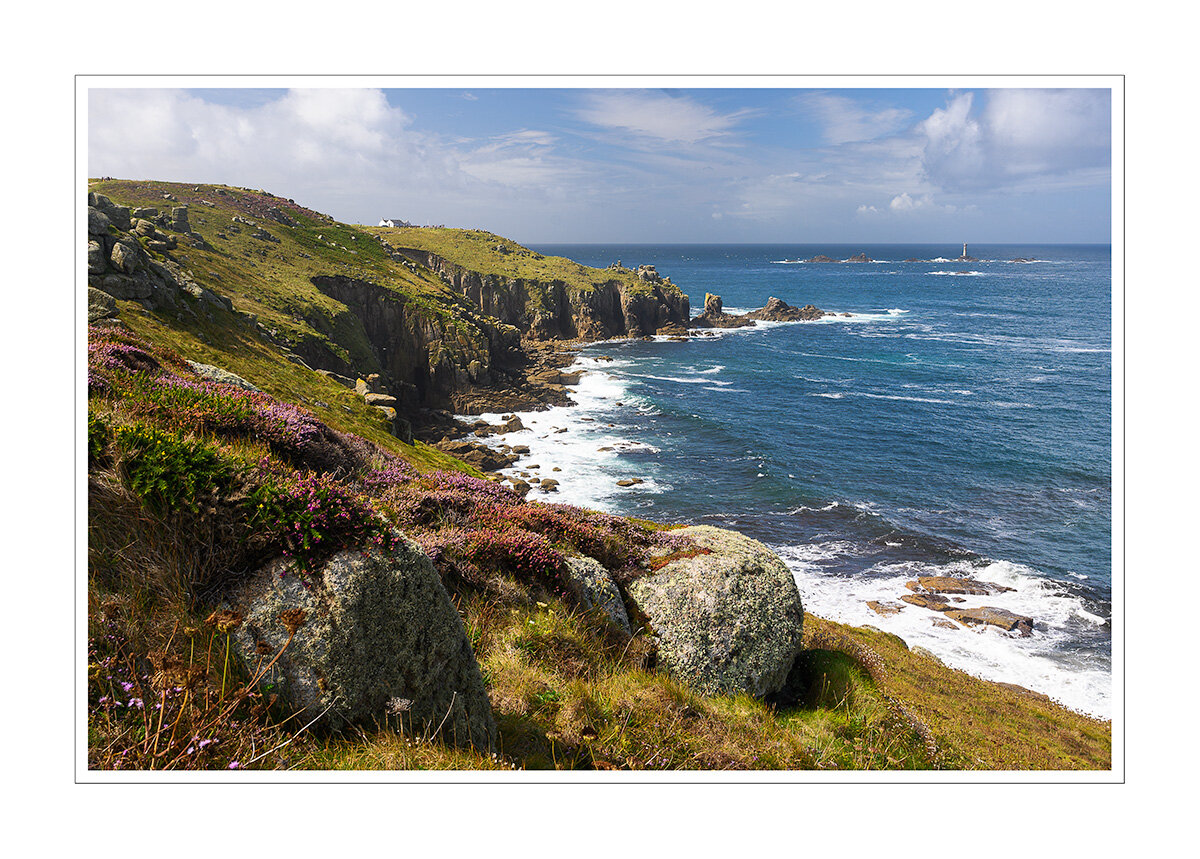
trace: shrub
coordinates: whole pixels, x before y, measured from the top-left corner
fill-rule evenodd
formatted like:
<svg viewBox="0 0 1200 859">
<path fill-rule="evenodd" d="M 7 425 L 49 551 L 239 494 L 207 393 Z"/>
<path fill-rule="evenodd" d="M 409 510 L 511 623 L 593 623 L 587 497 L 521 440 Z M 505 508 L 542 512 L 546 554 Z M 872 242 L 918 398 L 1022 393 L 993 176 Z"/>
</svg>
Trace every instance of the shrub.
<svg viewBox="0 0 1200 859">
<path fill-rule="evenodd" d="M 537 581 L 552 587 L 558 587 L 561 583 L 560 577 L 565 567 L 564 557 L 544 536 L 513 527 L 501 530 L 472 530 L 465 533 L 466 558 L 478 567 L 497 569 L 524 581 Z"/>
<path fill-rule="evenodd" d="M 89 469 L 105 463 L 108 458 L 107 449 L 111 436 L 111 431 L 107 422 L 104 418 L 89 410 L 88 415 L 88 461 Z"/>
<path fill-rule="evenodd" d="M 263 470 L 265 478 L 250 494 L 247 504 L 250 514 L 249 525 L 256 538 L 281 551 L 284 556 L 295 560 L 302 573 L 309 573 L 334 553 L 350 546 L 370 543 L 389 549 L 394 548 L 398 538 L 386 523 L 380 519 L 365 498 L 327 475 L 304 475 Z"/>
<path fill-rule="evenodd" d="M 120 469 L 124 481 L 153 512 L 163 513 L 180 508 L 196 513 L 203 496 L 229 489 L 238 475 L 239 467 L 224 457 L 211 445 L 143 425 L 117 427 L 113 436 L 121 456 Z"/>
</svg>

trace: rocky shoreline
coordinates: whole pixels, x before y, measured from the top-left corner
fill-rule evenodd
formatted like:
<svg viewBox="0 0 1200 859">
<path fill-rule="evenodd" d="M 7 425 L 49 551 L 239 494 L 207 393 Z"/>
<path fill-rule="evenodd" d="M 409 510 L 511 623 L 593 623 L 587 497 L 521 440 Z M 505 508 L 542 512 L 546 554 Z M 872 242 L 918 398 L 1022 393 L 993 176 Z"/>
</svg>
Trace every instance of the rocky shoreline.
<svg viewBox="0 0 1200 859">
<path fill-rule="evenodd" d="M 592 340 L 549 340 L 522 338 L 519 349 L 524 358 L 510 387 L 476 387 L 456 398 L 455 409 L 461 415 L 539 411 L 552 407 L 573 405 L 567 388 L 577 383 L 583 371 L 565 371 L 575 360 L 581 347 Z M 424 409 L 415 414 L 411 435 L 465 461 L 486 473 L 494 473 L 513 466 L 528 450 L 507 445 L 491 446 L 479 440 L 487 436 L 506 434 L 524 429 L 516 415 L 505 414 L 500 424 L 490 425 L 485 420 L 463 421 L 447 410 Z M 706 294 L 703 313 L 689 320 L 686 326 L 673 322 L 658 328 L 654 334 L 678 341 L 712 334 L 711 329 L 751 327 L 760 322 L 790 322 L 813 321 L 829 316 L 851 317 L 849 312 L 838 314 L 820 309 L 811 304 L 798 308 L 772 296 L 762 308 L 742 314 L 726 313 L 720 295 Z M 535 484 L 544 491 L 554 492 L 558 484 L 553 478 L 539 478 L 526 474 L 519 478 L 510 478 L 511 487 L 524 494 Z M 643 482 L 637 478 L 630 478 L 620 484 L 628 486 Z"/>
<path fill-rule="evenodd" d="M 968 577 L 922 576 L 905 584 L 910 593 L 900 596 L 901 602 L 938 613 L 930 619 L 934 626 L 946 629 L 960 629 L 964 627 L 993 626 L 1007 632 L 1014 632 L 1023 637 L 1030 637 L 1035 629 L 1035 619 L 993 606 L 966 606 L 967 596 L 979 597 L 1012 592 L 1013 588 Z M 880 616 L 892 616 L 906 609 L 905 605 L 892 601 L 869 601 L 868 606 Z"/>
</svg>

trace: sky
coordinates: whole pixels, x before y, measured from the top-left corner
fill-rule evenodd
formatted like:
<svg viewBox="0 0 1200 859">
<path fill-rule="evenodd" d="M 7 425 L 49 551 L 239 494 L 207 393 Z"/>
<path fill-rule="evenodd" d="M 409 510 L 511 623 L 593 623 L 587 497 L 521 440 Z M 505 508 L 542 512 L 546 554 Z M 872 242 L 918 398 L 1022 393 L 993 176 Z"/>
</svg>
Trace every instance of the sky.
<svg viewBox="0 0 1200 859">
<path fill-rule="evenodd" d="M 489 230 L 524 244 L 566 242 L 873 242 L 1073 243 L 1111 241 L 1112 98 L 1108 88 L 696 88 L 462 88 L 346 88 L 332 85 L 301 89 L 90 87 L 87 98 L 88 175 L 223 184 L 267 190 L 349 223 L 376 224 L 382 218 Z"/>
</svg>

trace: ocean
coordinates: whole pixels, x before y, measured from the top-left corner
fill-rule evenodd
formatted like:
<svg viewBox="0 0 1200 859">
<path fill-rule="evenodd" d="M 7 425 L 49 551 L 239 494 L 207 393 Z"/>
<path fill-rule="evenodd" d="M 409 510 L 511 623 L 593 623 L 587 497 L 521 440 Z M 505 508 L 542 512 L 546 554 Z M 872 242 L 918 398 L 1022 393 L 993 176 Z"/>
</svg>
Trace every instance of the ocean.
<svg viewBox="0 0 1200 859">
<path fill-rule="evenodd" d="M 689 295 L 694 314 L 703 309 L 705 292 L 720 294 L 729 313 L 761 308 L 770 296 L 843 314 L 814 322 L 764 323 L 679 342 L 664 338 L 602 342 L 582 348 L 576 367 L 588 370 L 573 391 L 576 406 L 522 415 L 527 431 L 494 439 L 491 443 L 528 444 L 532 452 L 507 471 L 557 479 L 557 493 L 531 492 L 529 498 L 660 520 L 734 528 L 773 547 L 792 570 L 807 610 L 832 620 L 884 629 L 979 677 L 1024 685 L 1085 713 L 1112 717 L 1112 277 L 1109 245 L 969 245 L 972 262 L 957 262 L 962 245 L 540 245 L 533 249 L 593 266 L 652 264 Z M 966 575 L 1014 589 L 962 604 L 995 606 L 1035 619 L 1030 637 L 989 628 L 936 625 L 941 613 L 899 601 L 917 575 Z M 868 263 L 806 263 L 817 253 L 843 260 L 861 252 L 876 260 Z M 904 606 L 893 614 L 880 614 L 870 602 Z"/>
</svg>

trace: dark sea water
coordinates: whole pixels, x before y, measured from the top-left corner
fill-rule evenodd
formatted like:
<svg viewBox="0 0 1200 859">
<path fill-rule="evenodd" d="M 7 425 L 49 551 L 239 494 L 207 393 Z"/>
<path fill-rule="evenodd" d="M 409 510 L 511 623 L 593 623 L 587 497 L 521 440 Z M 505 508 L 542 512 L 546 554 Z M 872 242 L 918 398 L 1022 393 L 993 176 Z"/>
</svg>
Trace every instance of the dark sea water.
<svg viewBox="0 0 1200 859">
<path fill-rule="evenodd" d="M 732 527 L 771 545 L 792 568 L 807 609 L 828 618 L 884 628 L 972 673 L 1033 688 L 1086 712 L 1110 717 L 1112 582 L 1111 488 L 1112 338 L 1110 246 L 1104 245 L 970 245 L 977 262 L 956 262 L 962 245 L 547 245 L 535 249 L 593 266 L 653 264 L 688 294 L 697 313 L 708 291 L 722 296 L 727 312 L 760 308 L 770 296 L 850 315 L 806 323 L 768 324 L 690 340 L 611 341 L 586 347 L 579 364 L 589 370 L 576 391 L 577 407 L 523 416 L 531 431 L 503 439 L 531 445 L 532 453 L 514 469 L 559 479 L 559 493 L 529 496 L 651 518 Z M 972 576 L 1014 588 L 1013 593 L 969 598 L 965 606 L 992 605 L 1035 618 L 1035 635 L 1024 638 L 994 630 L 937 628 L 938 613 L 899 602 L 909 579 L 936 574 Z M 861 251 L 878 262 L 833 264 L 790 263 L 820 254 L 843 260 Z M 866 604 L 874 599 L 906 606 L 893 616 L 879 615 Z M 629 477 L 644 481 L 622 489 L 615 481 Z"/>
</svg>

